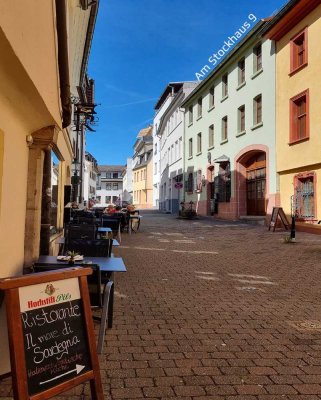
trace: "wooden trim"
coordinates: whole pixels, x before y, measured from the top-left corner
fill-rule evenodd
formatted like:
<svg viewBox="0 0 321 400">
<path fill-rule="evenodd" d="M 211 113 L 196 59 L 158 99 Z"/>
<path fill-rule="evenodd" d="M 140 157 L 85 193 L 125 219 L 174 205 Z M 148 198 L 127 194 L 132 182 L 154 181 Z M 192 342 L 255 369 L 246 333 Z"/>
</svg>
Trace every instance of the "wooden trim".
<svg viewBox="0 0 321 400">
<path fill-rule="evenodd" d="M 269 39 L 278 41 L 307 16 L 311 12 L 318 6 L 321 4 L 321 0 L 301 0 L 291 9 L 278 21 L 274 24 L 271 27 L 268 31 L 264 36 L 264 37 Z"/>
<path fill-rule="evenodd" d="M 290 105 L 289 103 L 290 108 L 289 117 L 289 125 L 290 129 L 289 136 L 289 144 L 293 144 L 299 142 L 307 140 L 310 138 L 309 107 L 309 89 L 306 89 L 306 90 L 298 94 L 290 99 Z M 297 118 L 295 115 L 297 109 L 297 105 L 295 103 L 298 99 L 305 97 L 306 101 L 306 135 L 302 138 L 297 138 L 296 132 L 297 128 Z"/>
<path fill-rule="evenodd" d="M 291 76 L 300 70 L 307 65 L 308 65 L 308 28 L 307 26 L 304 28 L 290 39 L 290 74 Z M 295 57 L 297 56 L 296 51 L 296 47 L 295 40 L 299 38 L 302 35 L 304 35 L 304 60 L 302 64 L 296 66 L 296 62 Z"/>
</svg>

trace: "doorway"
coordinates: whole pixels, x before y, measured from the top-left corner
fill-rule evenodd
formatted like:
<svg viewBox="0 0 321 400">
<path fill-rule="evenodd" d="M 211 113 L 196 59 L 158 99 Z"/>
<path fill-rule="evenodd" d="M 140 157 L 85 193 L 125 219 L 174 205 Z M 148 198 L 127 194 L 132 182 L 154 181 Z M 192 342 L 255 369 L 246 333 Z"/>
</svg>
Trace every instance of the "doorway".
<svg viewBox="0 0 321 400">
<path fill-rule="evenodd" d="M 266 157 L 265 153 L 258 153 L 250 158 L 245 164 L 246 172 L 246 187 L 247 209 L 247 215 L 263 216 L 266 215 Z"/>
</svg>

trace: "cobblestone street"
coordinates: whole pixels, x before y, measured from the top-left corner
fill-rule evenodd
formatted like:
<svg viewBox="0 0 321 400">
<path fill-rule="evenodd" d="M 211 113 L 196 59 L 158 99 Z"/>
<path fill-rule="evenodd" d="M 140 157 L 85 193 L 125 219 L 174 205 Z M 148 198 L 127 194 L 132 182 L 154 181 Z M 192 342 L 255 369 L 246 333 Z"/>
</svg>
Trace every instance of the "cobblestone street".
<svg viewBox="0 0 321 400">
<path fill-rule="evenodd" d="M 266 227 L 215 221 L 209 219 L 179 220 L 173 216 L 149 212 L 144 215 L 139 233 L 130 235 L 124 234 L 121 246 L 115 250 L 115 255 L 123 257 L 128 271 L 115 277 L 115 302 L 114 327 L 107 332 L 104 354 L 100 356 L 102 376 L 106 399 L 169 399 L 284 400 L 316 400 L 321 398 L 321 288 L 320 275 L 321 237 L 297 232 L 297 244 L 284 244 L 285 232 L 269 232 Z M 90 398 L 88 385 L 79 387 L 61 397 L 70 399 Z M 0 393 L 2 398 L 10 397 L 10 381 L 1 383 Z"/>
</svg>

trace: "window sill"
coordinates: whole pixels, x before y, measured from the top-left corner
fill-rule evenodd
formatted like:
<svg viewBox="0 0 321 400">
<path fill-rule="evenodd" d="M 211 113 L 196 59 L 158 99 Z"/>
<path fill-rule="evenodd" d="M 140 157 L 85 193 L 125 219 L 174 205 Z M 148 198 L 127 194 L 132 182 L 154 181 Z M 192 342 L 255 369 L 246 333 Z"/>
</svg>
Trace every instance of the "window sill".
<svg viewBox="0 0 321 400">
<path fill-rule="evenodd" d="M 251 127 L 251 129 L 252 131 L 257 129 L 263 126 L 263 121 L 260 121 L 262 122 L 258 123 Z"/>
<path fill-rule="evenodd" d="M 188 159 L 189 160 L 193 158 L 193 156 L 189 156 Z"/>
<path fill-rule="evenodd" d="M 193 122 L 190 122 L 188 125 L 188 127 L 192 126 L 193 124 Z"/>
<path fill-rule="evenodd" d="M 222 103 L 223 102 L 227 99 L 228 99 L 229 96 L 227 95 L 223 97 L 220 101 Z"/>
<path fill-rule="evenodd" d="M 291 141 L 288 144 L 289 146 L 294 145 L 299 143 L 304 142 L 309 140 L 309 136 L 307 136 L 307 137 Z"/>
<path fill-rule="evenodd" d="M 306 62 L 304 63 L 298 67 L 294 68 L 296 69 L 291 70 L 289 74 L 288 74 L 290 77 L 294 75 L 301 70 L 305 68 L 308 64 L 308 62 Z"/>
<path fill-rule="evenodd" d="M 251 79 L 254 79 L 263 72 L 263 68 L 261 68 L 261 69 L 257 71 L 252 75 Z"/>
<path fill-rule="evenodd" d="M 208 110 L 208 112 L 213 111 L 211 110 L 215 109 L 215 105 L 211 106 Z"/>
<path fill-rule="evenodd" d="M 246 130 L 239 132 L 236 134 L 236 137 L 238 137 L 242 136 L 246 134 Z"/>
<path fill-rule="evenodd" d="M 201 115 L 197 117 L 196 121 L 200 120 L 202 117 L 202 115 Z"/>
<path fill-rule="evenodd" d="M 208 150 L 210 150 L 214 149 L 215 146 L 214 145 L 210 147 L 208 147 Z"/>
<path fill-rule="evenodd" d="M 202 152 L 198 152 L 197 154 L 196 152 L 196 156 L 198 156 L 202 154 Z"/>
<path fill-rule="evenodd" d="M 228 142 L 228 139 L 224 139 L 226 140 L 222 140 L 220 143 L 220 145 L 222 145 Z"/>
<path fill-rule="evenodd" d="M 244 87 L 246 85 L 246 81 L 245 81 L 241 83 L 240 83 L 238 87 L 236 89 L 237 91 Z"/>
</svg>

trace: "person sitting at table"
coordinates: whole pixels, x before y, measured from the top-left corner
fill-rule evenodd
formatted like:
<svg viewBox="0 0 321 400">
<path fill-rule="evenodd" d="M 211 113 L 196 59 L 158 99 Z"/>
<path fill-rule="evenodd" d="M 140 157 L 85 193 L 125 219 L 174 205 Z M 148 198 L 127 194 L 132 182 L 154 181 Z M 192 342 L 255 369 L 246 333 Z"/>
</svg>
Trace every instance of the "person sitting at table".
<svg viewBox="0 0 321 400">
<path fill-rule="evenodd" d="M 116 211 L 115 207 L 113 206 L 115 205 L 111 205 L 111 204 L 107 206 L 104 210 L 103 214 L 114 214 Z"/>
</svg>

